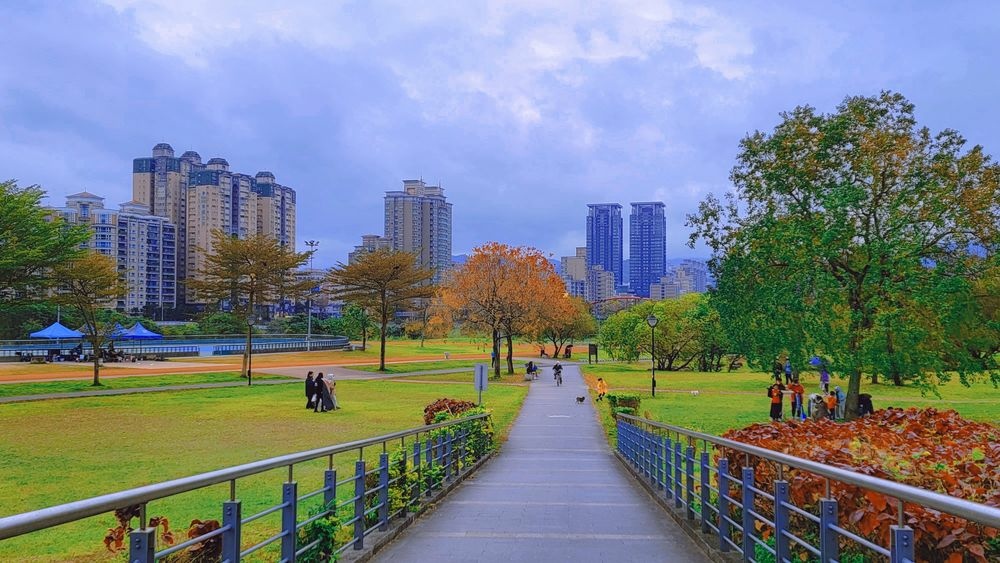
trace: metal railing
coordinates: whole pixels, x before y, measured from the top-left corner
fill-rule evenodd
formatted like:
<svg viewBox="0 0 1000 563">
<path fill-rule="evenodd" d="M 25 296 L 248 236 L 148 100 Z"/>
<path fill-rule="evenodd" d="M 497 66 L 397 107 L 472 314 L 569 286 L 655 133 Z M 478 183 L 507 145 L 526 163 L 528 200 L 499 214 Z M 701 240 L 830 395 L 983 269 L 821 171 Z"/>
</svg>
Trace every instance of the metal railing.
<svg viewBox="0 0 1000 563">
<path fill-rule="evenodd" d="M 616 424 L 618 453 L 655 489 L 690 521 L 699 523 L 702 533 L 715 535 L 721 552 L 736 551 L 744 560 L 756 562 L 760 556 L 780 562 L 803 561 L 837 562 L 841 558 L 840 548 L 842 543 L 868 555 L 865 561 L 883 559 L 892 563 L 912 563 L 915 559 L 914 531 L 907 525 L 906 504 L 917 505 L 955 516 L 985 527 L 1000 528 L 1000 509 L 796 457 L 767 449 L 634 416 L 618 414 Z M 839 521 L 838 502 L 831 494 L 831 482 L 854 486 L 883 495 L 894 504 L 894 525 L 890 525 L 888 545 L 881 545 L 850 529 L 852 523 Z M 797 505 L 792 501 L 788 476 L 797 471 L 805 472 L 825 479 L 825 494 L 811 507 Z M 755 481 L 755 462 L 774 464 L 776 478 L 770 484 L 771 490 Z M 739 475 L 730 464 L 730 458 L 744 460 Z M 718 453 L 715 466 L 710 460 L 712 453 Z"/>
<path fill-rule="evenodd" d="M 129 562 L 150 563 L 221 537 L 221 561 L 236 563 L 242 558 L 271 546 L 281 551 L 274 556 L 285 562 L 294 562 L 296 558 L 320 548 L 325 538 L 317 538 L 305 544 L 307 526 L 321 519 L 331 519 L 351 533 L 346 539 L 334 540 L 334 553 L 364 549 L 364 539 L 377 530 L 385 532 L 393 519 L 419 509 L 438 491 L 469 471 L 493 449 L 490 414 L 485 413 L 375 437 L 263 460 L 24 513 L 0 518 L 0 541 L 122 509 L 138 509 L 139 527 L 129 533 Z M 151 502 L 229 482 L 229 499 L 222 502 L 222 518 L 219 528 L 158 550 L 156 543 L 157 527 L 152 527 L 147 516 Z M 281 502 L 246 517 L 242 516 L 242 502 L 237 496 L 237 480 L 277 469 L 287 469 L 287 479 L 281 484 Z M 295 465 L 325 458 L 327 462 L 320 488 L 300 495 L 294 476 Z M 281 524 L 278 533 L 263 532 L 264 539 L 245 548 L 246 526 L 279 512 Z M 352 474 L 338 480 L 335 455 L 356 454 Z M 321 496 L 321 510 L 303 519 L 300 514 L 304 502 Z M 381 447 L 376 467 L 369 467 L 363 450 Z M 399 446 L 390 455 L 389 446 L 398 442 Z"/>
<path fill-rule="evenodd" d="M 345 348 L 349 343 L 348 338 L 329 339 L 302 341 L 264 342 L 253 341 L 252 348 L 254 352 L 278 352 L 327 350 Z M 214 345 L 212 355 L 223 355 L 242 354 L 246 347 L 245 343 L 231 344 Z"/>
</svg>

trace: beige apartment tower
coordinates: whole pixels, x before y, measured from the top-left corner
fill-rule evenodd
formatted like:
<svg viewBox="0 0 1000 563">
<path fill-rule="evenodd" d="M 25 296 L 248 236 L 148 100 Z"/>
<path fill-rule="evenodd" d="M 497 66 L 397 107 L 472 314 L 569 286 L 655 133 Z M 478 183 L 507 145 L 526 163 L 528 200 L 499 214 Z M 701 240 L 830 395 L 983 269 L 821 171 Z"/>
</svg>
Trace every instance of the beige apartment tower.
<svg viewBox="0 0 1000 563">
<path fill-rule="evenodd" d="M 416 254 L 419 266 L 435 270 L 434 282 L 439 284 L 443 273 L 451 267 L 452 237 L 452 204 L 447 202 L 443 190 L 440 186 L 429 186 L 422 180 L 403 180 L 403 191 L 387 191 L 385 197 L 385 224 L 384 235 L 392 249 Z"/>
</svg>

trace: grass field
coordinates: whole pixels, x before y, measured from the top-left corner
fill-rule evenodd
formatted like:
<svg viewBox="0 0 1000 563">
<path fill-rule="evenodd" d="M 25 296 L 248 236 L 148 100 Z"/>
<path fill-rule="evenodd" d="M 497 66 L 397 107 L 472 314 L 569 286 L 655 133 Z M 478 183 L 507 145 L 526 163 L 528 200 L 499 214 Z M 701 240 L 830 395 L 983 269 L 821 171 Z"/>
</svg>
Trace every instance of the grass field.
<svg viewBox="0 0 1000 563">
<path fill-rule="evenodd" d="M 193 384 L 231 382 L 247 382 L 236 372 L 218 372 L 212 373 L 178 374 L 151 376 L 142 376 L 111 378 L 105 379 L 100 387 L 93 387 L 89 380 L 52 381 L 31 383 L 14 383 L 0 385 L 0 397 L 86 391 L 123 389 L 145 387 L 158 387 Z M 277 375 L 255 374 L 253 378 L 255 382 L 265 380 L 280 380 L 297 381 L 297 379 Z"/>
<path fill-rule="evenodd" d="M 0 405 L 0 515 L 21 512 L 278 455 L 339 443 L 422 425 L 422 408 L 442 396 L 473 400 L 472 384 L 405 384 L 391 380 L 338 382 L 337 391 L 343 410 L 325 414 L 308 412 L 300 385 L 226 388 Z M 101 540 L 114 519 L 106 515 L 0 543 L 0 561 L 89 561 L 109 559 Z M 149 515 L 165 515 L 181 533 L 193 518 L 219 519 L 222 501 L 228 498 L 228 486 L 220 485 L 149 504 Z M 244 517 L 279 502 L 280 485 L 288 473 L 280 470 L 238 481 L 238 496 L 243 502 Z M 508 428 L 528 389 L 516 386 L 492 386 L 484 397 L 499 430 Z M 300 494 L 322 487 L 323 460 L 295 467 Z M 247 526 L 246 541 L 265 539 L 274 533 L 279 521 L 277 513 Z M 336 456 L 335 465 L 342 476 L 351 471 L 357 453 Z M 377 451 L 366 451 L 366 458 L 374 461 Z M 258 561 L 274 558 L 265 552 Z"/>
<path fill-rule="evenodd" d="M 770 374 L 754 373 L 744 370 L 731 373 L 671 372 L 657 372 L 657 397 L 650 398 L 650 372 L 648 363 L 636 364 L 609 363 L 581 366 L 590 387 L 596 387 L 596 377 L 603 377 L 608 383 L 610 391 L 626 390 L 642 395 L 640 415 L 647 410 L 654 419 L 667 423 L 715 434 L 754 423 L 768 421 L 769 401 L 765 391 L 772 380 Z M 933 407 L 940 410 L 953 409 L 969 419 L 991 422 L 1000 421 L 1000 392 L 985 380 L 967 388 L 955 380 L 937 387 L 941 398 L 923 394 L 913 386 L 875 385 L 862 382 L 862 392 L 872 394 L 875 408 L 896 407 Z M 807 394 L 818 390 L 818 376 L 805 372 L 801 377 Z M 833 377 L 830 389 L 838 384 L 846 390 L 846 381 Z M 786 398 L 784 411 L 788 415 L 790 404 Z M 605 417 L 605 424 L 610 424 L 610 417 Z M 698 391 L 697 397 L 690 391 Z"/>
</svg>

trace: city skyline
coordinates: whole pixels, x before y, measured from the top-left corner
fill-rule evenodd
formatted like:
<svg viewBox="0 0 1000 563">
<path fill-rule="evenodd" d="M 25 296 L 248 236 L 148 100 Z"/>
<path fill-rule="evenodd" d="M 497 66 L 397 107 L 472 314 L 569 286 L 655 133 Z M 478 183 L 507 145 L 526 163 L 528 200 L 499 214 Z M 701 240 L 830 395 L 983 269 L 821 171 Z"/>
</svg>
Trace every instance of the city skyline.
<svg viewBox="0 0 1000 563">
<path fill-rule="evenodd" d="M 993 100 L 1000 92 L 990 45 L 1000 29 L 1000 5 L 984 3 L 918 5 L 903 11 L 866 3 L 786 6 L 780 13 L 759 2 L 564 3 L 425 5 L 417 12 L 379 3 L 345 6 L 303 3 L 279 9 L 256 3 L 139 0 L 69 1 L 62 3 L 8 3 L 0 7 L 8 32 L 0 41 L 8 55 L 0 61 L 0 176 L 47 189 L 51 206 L 82 190 L 101 194 L 110 201 L 130 200 L 129 161 L 161 140 L 226 158 L 235 170 L 273 170 L 303 198 L 295 241 L 319 240 L 318 268 L 344 261 L 362 234 L 381 231 L 381 195 L 404 178 L 421 177 L 448 190 L 449 200 L 462 210 L 453 226 L 455 255 L 491 239 L 535 246 L 555 256 L 570 255 L 586 241 L 579 219 L 587 201 L 666 201 L 667 256 L 706 257 L 705 248 L 687 249 L 684 218 L 708 192 L 725 193 L 741 137 L 755 130 L 771 130 L 782 112 L 806 103 L 828 113 L 847 95 L 872 95 L 884 89 L 898 90 L 915 103 L 918 120 L 935 131 L 953 127 L 991 155 L 1000 153 Z M 929 42 L 923 30 L 942 28 Z"/>
</svg>

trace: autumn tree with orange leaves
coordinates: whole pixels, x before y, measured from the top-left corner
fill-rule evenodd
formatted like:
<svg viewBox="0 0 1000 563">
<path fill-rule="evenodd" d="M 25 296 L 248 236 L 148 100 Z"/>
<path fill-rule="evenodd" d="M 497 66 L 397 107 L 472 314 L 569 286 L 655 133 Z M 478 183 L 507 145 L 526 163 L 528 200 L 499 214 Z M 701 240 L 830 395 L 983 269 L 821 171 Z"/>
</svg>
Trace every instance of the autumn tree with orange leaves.
<svg viewBox="0 0 1000 563">
<path fill-rule="evenodd" d="M 565 285 L 545 256 L 536 249 L 528 247 L 512 247 L 495 241 L 476 248 L 466 263 L 454 270 L 441 295 L 445 304 L 454 313 L 454 317 L 481 328 L 491 335 L 494 357 L 499 358 L 501 341 L 505 339 L 507 349 L 506 360 L 508 373 L 513 374 L 513 338 L 534 332 L 542 321 L 544 310 L 565 297 Z M 493 366 L 495 378 L 500 376 L 500 365 L 498 360 Z"/>
<path fill-rule="evenodd" d="M 570 344 L 576 340 L 593 335 L 597 329 L 596 321 L 590 311 L 590 306 L 584 299 L 563 294 L 549 305 L 543 308 L 532 335 L 536 341 L 543 343 L 551 342 L 554 347 L 553 358 L 559 357 L 563 346 Z"/>
</svg>

